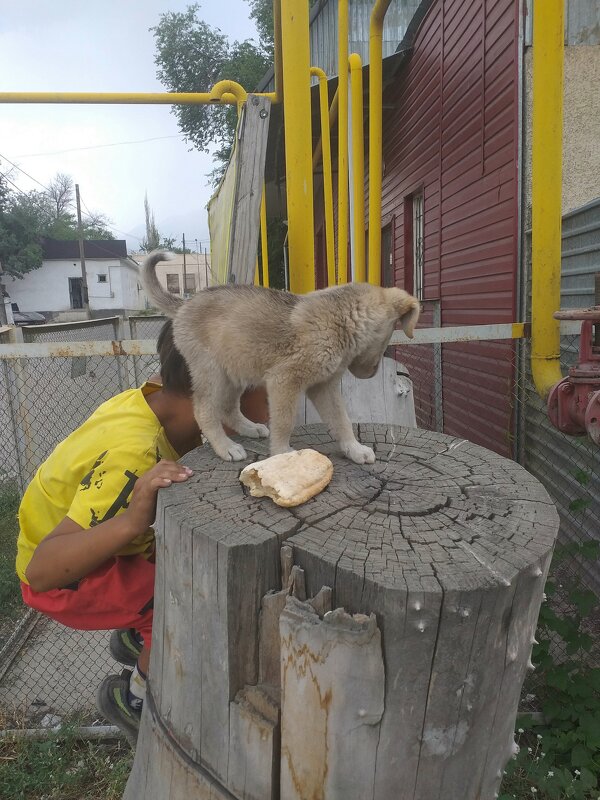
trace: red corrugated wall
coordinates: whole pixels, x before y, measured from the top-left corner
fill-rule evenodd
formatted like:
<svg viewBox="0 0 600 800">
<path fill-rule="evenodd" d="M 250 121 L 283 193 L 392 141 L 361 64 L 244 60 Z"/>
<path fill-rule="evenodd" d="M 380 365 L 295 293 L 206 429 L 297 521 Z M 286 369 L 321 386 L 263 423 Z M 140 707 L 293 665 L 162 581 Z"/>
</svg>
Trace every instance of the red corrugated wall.
<svg viewBox="0 0 600 800">
<path fill-rule="evenodd" d="M 517 260 L 517 220 L 518 4 L 511 0 L 439 0 L 431 8 L 418 31 L 412 53 L 384 94 L 384 166 L 382 212 L 382 226 L 394 220 L 394 264 L 397 285 L 404 286 L 404 199 L 420 188 L 424 193 L 424 299 L 440 301 L 442 326 L 503 323 L 515 321 Z M 442 349 L 443 403 L 444 432 L 465 437 L 507 456 L 511 453 L 513 362 L 512 342 L 445 344 Z M 398 358 L 408 366 L 415 379 L 419 422 L 431 428 L 433 387 L 432 348 L 398 348 Z"/>
</svg>

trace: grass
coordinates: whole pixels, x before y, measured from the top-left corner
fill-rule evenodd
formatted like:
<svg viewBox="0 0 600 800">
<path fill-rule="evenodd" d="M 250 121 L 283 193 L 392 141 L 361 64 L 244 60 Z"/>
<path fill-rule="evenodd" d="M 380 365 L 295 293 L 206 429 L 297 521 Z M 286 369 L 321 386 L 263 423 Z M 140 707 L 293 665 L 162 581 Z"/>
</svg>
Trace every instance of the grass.
<svg viewBox="0 0 600 800">
<path fill-rule="evenodd" d="M 19 503 L 19 494 L 17 488 L 10 485 L 0 485 L 0 633 L 3 621 L 16 619 L 22 612 L 23 606 L 19 586 L 19 582 L 15 572 L 16 541 L 18 530 L 16 515 Z"/>
<path fill-rule="evenodd" d="M 113 742 L 83 741 L 76 738 L 74 729 L 67 728 L 58 733 L 51 733 L 48 739 L 41 741 L 22 740 L 0 741 L 0 797 L 12 800 L 120 800 L 132 765 L 133 753 L 127 745 Z"/>
</svg>

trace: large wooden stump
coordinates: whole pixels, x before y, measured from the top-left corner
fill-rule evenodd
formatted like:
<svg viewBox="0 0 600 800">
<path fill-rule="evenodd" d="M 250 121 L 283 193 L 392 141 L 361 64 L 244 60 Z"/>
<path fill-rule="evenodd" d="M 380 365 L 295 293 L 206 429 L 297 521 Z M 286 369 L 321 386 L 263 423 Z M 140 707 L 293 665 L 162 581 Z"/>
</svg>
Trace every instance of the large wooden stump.
<svg viewBox="0 0 600 800">
<path fill-rule="evenodd" d="M 543 587 L 558 527 L 557 513 L 542 485 L 518 465 L 464 440 L 425 431 L 380 425 L 360 425 L 360 440 L 376 447 L 377 463 L 360 467 L 339 457 L 323 425 L 298 428 L 292 445 L 317 449 L 331 455 L 336 472 L 328 489 L 305 505 L 288 510 L 249 496 L 237 479 L 243 464 L 222 463 L 207 446 L 191 453 L 183 460 L 196 471 L 192 480 L 160 492 L 157 520 L 157 571 L 154 631 L 148 697 L 126 800 L 186 800 L 190 798 L 254 800 L 492 800 L 498 791 L 504 766 L 511 755 L 518 698 L 528 666 Z M 267 454 L 267 442 L 243 440 L 244 447 L 256 459 Z"/>
</svg>

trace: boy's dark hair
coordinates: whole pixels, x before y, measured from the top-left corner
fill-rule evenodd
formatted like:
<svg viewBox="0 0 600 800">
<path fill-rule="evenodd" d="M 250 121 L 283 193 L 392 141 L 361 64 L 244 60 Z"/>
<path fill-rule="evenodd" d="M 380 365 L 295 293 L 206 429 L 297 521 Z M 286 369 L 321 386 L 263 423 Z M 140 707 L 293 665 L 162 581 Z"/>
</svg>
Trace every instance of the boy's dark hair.
<svg viewBox="0 0 600 800">
<path fill-rule="evenodd" d="M 191 395 L 192 391 L 192 383 L 187 365 L 183 357 L 177 349 L 173 338 L 172 321 L 168 319 L 163 326 L 157 340 L 157 350 L 160 361 L 160 372 L 162 380 L 163 389 L 176 394 Z"/>
</svg>

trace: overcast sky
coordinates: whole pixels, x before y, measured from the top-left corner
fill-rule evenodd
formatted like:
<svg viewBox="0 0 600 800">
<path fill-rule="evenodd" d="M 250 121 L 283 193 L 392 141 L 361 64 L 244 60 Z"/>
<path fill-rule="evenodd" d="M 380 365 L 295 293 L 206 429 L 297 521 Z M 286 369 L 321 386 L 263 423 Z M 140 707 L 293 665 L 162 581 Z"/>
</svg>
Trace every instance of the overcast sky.
<svg viewBox="0 0 600 800">
<path fill-rule="evenodd" d="M 3 156 L 15 162 L 34 179 L 46 185 L 57 172 L 69 173 L 80 187 L 83 202 L 89 209 L 101 211 L 110 218 L 115 236 L 125 238 L 124 233 L 143 233 L 145 191 L 161 234 L 201 241 L 201 248 L 208 247 L 208 227 L 205 206 L 211 194 L 205 175 L 212 169 L 211 156 L 192 150 L 184 143 L 169 106 L 81 105 L 46 105 L 0 104 L 0 170 L 7 171 Z M 162 12 L 184 10 L 191 2 L 184 0 L 52 0 L 0 0 L 0 91 L 165 91 L 156 78 L 154 39 L 148 29 L 156 24 Z M 254 38 L 256 30 L 248 15 L 249 7 L 243 0 L 205 0 L 201 5 L 201 17 L 234 39 Z M 22 190 L 41 189 L 39 184 L 17 171 L 14 179 Z M 105 147 L 92 147 L 122 142 L 139 143 Z M 139 241 L 128 236 L 130 247 Z"/>
</svg>

